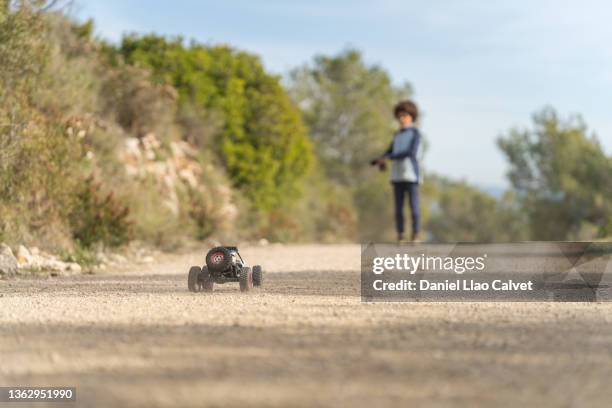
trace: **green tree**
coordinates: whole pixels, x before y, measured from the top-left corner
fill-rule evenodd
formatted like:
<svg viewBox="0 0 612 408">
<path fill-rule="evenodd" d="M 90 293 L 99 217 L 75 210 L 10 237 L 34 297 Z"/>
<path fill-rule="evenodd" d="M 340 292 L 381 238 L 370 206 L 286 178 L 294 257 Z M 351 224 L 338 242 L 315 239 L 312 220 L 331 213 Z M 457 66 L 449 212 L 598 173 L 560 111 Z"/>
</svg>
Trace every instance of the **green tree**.
<svg viewBox="0 0 612 408">
<path fill-rule="evenodd" d="M 432 203 L 432 213 L 426 227 L 432 241 L 437 242 L 508 242 L 524 240 L 527 236 L 526 221 L 521 212 L 512 193 L 508 192 L 499 201 L 492 196 L 473 187 L 462 181 L 452 181 L 445 178 L 430 176 L 425 182 L 430 186 L 435 186 Z"/>
<path fill-rule="evenodd" d="M 508 159 L 510 166 L 508 177 L 519 195 L 523 209 L 528 216 L 532 239 L 541 240 L 585 240 L 604 237 L 612 234 L 612 158 L 606 155 L 595 135 L 589 135 L 587 126 L 579 115 L 562 120 L 552 108 L 546 108 L 533 115 L 533 129 L 513 129 L 498 139 L 498 145 Z"/>
<path fill-rule="evenodd" d="M 183 112 L 199 111 L 202 116 L 218 114 L 222 118 L 221 133 L 210 143 L 220 155 L 233 184 L 240 189 L 254 205 L 256 209 L 268 211 L 298 197 L 305 176 L 312 162 L 312 148 L 298 110 L 284 91 L 277 76 L 267 74 L 257 56 L 225 46 L 207 46 L 193 42 L 186 46 L 181 38 L 169 39 L 155 35 L 138 36 L 131 35 L 124 38 L 118 50 L 126 62 L 152 69 L 154 80 L 172 85 L 177 89 Z"/>
<path fill-rule="evenodd" d="M 314 57 L 313 65 L 307 64 L 292 71 L 290 78 L 291 94 L 301 108 L 311 136 L 315 143 L 317 154 L 330 177 L 346 185 L 354 186 L 361 183 L 359 175 L 370 174 L 367 163 L 372 157 L 379 155 L 390 142 L 395 127 L 392 116 L 392 108 L 397 101 L 409 97 L 412 93 L 409 84 L 398 88 L 393 85 L 387 72 L 377 65 L 367 65 L 359 51 L 352 49 L 348 49 L 334 56 L 319 55 Z"/>
</svg>

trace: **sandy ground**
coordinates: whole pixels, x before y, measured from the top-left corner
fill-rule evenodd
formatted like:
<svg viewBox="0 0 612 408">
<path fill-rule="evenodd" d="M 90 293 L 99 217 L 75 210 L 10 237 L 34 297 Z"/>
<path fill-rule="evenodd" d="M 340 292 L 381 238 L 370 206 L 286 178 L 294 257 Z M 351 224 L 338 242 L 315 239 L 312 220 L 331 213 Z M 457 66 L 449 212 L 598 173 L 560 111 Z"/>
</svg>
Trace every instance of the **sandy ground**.
<svg viewBox="0 0 612 408">
<path fill-rule="evenodd" d="M 243 250 L 247 261 L 263 264 L 267 271 L 263 289 L 241 295 L 236 284 L 221 285 L 213 294 L 188 293 L 185 278 L 189 265 L 202 263 L 203 254 L 167 256 L 154 266 L 142 266 L 128 271 L 71 277 L 14 279 L 0 282 L 0 385 L 76 386 L 78 407 L 200 407 L 255 406 L 300 407 L 322 406 L 337 407 L 461 406 L 612 407 L 612 303 L 423 303 L 361 304 L 359 294 L 359 246 L 270 246 Z"/>
</svg>

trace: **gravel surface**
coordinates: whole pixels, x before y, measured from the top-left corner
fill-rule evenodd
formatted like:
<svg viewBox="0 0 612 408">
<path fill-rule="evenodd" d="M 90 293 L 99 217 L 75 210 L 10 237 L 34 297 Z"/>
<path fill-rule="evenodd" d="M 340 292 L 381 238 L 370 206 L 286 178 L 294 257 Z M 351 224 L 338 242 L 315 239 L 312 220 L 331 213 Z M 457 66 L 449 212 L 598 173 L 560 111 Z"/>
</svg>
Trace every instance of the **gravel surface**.
<svg viewBox="0 0 612 408">
<path fill-rule="evenodd" d="M 76 386 L 78 407 L 216 407 L 241 406 L 310 407 L 314 406 L 345 407 L 465 406 L 612 407 L 612 303 L 405 303 L 361 304 L 359 294 L 359 246 L 280 246 L 246 248 L 242 253 L 250 263 L 261 263 L 267 272 L 263 289 L 241 295 L 236 284 L 219 285 L 213 294 L 189 293 L 185 285 L 189 265 L 202 263 L 204 253 L 166 256 L 156 264 L 91 275 L 52 278 L 34 277 L 0 281 L 0 385 Z"/>
</svg>

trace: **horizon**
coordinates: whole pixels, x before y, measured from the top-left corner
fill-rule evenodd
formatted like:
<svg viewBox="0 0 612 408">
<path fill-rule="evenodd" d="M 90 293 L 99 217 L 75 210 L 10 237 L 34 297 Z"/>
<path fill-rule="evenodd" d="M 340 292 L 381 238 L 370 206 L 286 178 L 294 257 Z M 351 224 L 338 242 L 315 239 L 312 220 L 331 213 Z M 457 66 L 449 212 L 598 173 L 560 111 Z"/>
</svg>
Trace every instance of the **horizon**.
<svg viewBox="0 0 612 408">
<path fill-rule="evenodd" d="M 514 127 L 531 128 L 531 114 L 547 106 L 553 106 L 563 119 L 575 114 L 581 115 L 588 126 L 590 135 L 595 133 L 607 153 L 612 152 L 612 122 L 606 111 L 612 95 L 612 77 L 606 69 L 612 64 L 612 53 L 602 45 L 601 39 L 612 36 L 612 28 L 607 25 L 612 7 L 595 7 L 606 3 L 594 1 L 562 7 L 550 1 L 543 1 L 523 8 L 524 1 L 506 5 L 492 5 L 480 0 L 462 6 L 448 2 L 426 5 L 405 6 L 396 1 L 385 1 L 373 7 L 364 1 L 300 2 L 288 4 L 276 0 L 255 4 L 243 1 L 220 4 L 187 0 L 175 3 L 132 1 L 126 4 L 115 0 L 101 2 L 80 0 L 72 13 L 80 22 L 92 17 L 95 24 L 95 34 L 116 44 L 125 33 L 155 33 L 167 36 L 181 35 L 185 38 L 211 44 L 224 43 L 259 56 L 267 70 L 286 77 L 290 69 L 309 62 L 318 54 L 335 54 L 349 47 L 361 51 L 367 64 L 376 64 L 387 71 L 396 85 L 409 82 L 414 91 L 414 98 L 423 112 L 421 128 L 430 145 L 423 163 L 426 169 L 448 177 L 469 182 L 486 191 L 496 191 L 508 188 L 506 160 L 495 144 L 496 137 Z M 405 23 L 409 33 L 415 32 L 416 41 L 403 42 L 404 27 Z M 471 140 L 465 143 L 464 135 L 469 135 Z M 214 6 L 215 13 L 207 13 Z M 465 160 L 475 156 L 479 160 Z"/>
</svg>

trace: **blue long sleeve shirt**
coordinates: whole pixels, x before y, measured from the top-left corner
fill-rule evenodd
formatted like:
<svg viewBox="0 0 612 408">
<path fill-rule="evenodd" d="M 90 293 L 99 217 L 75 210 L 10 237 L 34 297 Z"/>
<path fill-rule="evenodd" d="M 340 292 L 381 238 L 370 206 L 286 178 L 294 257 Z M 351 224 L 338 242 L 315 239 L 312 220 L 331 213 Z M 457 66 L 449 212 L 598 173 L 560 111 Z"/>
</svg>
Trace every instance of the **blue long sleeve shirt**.
<svg viewBox="0 0 612 408">
<path fill-rule="evenodd" d="M 419 166 L 417 156 L 421 137 L 420 133 L 416 127 L 410 127 L 398 130 L 395 135 L 392 142 L 383 156 L 392 160 L 391 174 L 390 178 L 392 182 L 420 182 Z"/>
</svg>

